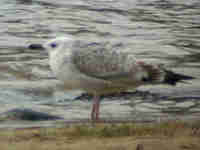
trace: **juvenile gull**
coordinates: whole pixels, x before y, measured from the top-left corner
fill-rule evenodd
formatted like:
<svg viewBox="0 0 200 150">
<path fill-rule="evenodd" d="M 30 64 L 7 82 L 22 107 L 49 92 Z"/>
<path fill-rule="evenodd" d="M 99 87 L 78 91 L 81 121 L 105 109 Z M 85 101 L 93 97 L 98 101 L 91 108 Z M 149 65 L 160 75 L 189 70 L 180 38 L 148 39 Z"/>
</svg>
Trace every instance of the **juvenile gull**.
<svg viewBox="0 0 200 150">
<path fill-rule="evenodd" d="M 85 43 L 82 41 L 69 36 L 67 37 L 60 37 L 53 39 L 42 45 L 38 44 L 32 44 L 28 47 L 32 49 L 42 48 L 47 49 L 49 56 L 49 63 L 52 70 L 56 76 L 59 80 L 63 81 L 66 89 L 78 89 L 83 90 L 93 95 L 93 105 L 91 114 L 91 118 L 94 122 L 99 120 L 99 113 L 100 95 L 109 93 L 118 92 L 126 90 L 130 88 L 135 88 L 141 85 L 154 84 L 163 84 L 176 85 L 176 83 L 185 80 L 189 80 L 194 78 L 192 77 L 175 73 L 171 71 L 165 69 L 159 65 L 152 65 L 140 60 L 137 60 L 134 55 L 129 52 L 125 52 L 123 51 L 110 49 L 106 46 L 99 43 Z"/>
</svg>

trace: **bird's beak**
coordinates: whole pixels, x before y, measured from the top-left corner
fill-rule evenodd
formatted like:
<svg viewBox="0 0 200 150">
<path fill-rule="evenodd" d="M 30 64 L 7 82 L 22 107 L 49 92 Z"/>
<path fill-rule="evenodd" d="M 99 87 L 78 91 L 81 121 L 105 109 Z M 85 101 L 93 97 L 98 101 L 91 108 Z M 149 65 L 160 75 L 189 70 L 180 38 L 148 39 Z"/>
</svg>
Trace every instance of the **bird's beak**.
<svg viewBox="0 0 200 150">
<path fill-rule="evenodd" d="M 45 49 L 42 44 L 31 44 L 27 47 L 30 49 Z"/>
</svg>

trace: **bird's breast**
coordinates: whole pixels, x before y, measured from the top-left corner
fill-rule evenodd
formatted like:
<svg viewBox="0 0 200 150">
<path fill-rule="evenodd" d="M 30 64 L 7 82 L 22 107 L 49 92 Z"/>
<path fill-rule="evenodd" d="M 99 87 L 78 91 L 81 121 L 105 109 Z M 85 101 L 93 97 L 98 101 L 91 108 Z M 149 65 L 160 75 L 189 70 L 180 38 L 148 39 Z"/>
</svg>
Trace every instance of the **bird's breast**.
<svg viewBox="0 0 200 150">
<path fill-rule="evenodd" d="M 80 76 L 78 71 L 75 69 L 73 64 L 71 63 L 70 58 L 70 57 L 66 55 L 61 55 L 57 53 L 51 53 L 49 61 L 50 67 L 52 71 L 58 80 L 64 82 L 66 90 L 67 89 L 80 89 L 82 84 L 83 80 Z"/>
</svg>

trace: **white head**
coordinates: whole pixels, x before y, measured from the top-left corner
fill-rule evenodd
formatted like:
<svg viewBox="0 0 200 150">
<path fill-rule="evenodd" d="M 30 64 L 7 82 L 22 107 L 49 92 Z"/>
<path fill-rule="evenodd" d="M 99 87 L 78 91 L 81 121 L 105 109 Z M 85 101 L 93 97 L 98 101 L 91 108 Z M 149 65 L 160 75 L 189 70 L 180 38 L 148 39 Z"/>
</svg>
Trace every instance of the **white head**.
<svg viewBox="0 0 200 150">
<path fill-rule="evenodd" d="M 66 49 L 72 47 L 74 40 L 73 38 L 69 36 L 64 36 L 66 37 L 59 37 L 51 40 L 45 43 L 43 46 L 48 52 L 49 53 L 51 53 L 58 50 Z"/>
</svg>

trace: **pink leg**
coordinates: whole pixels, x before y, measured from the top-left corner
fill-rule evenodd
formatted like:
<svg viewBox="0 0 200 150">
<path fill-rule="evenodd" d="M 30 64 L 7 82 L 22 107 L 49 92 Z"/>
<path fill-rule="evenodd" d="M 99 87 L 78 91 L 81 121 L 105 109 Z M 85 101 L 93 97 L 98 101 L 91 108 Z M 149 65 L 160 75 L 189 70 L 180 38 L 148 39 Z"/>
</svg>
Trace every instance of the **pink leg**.
<svg viewBox="0 0 200 150">
<path fill-rule="evenodd" d="M 95 107 L 95 103 L 93 102 L 92 110 L 91 115 L 91 120 L 95 120 L 95 111 L 96 113 Z"/>
<path fill-rule="evenodd" d="M 96 104 L 96 121 L 99 121 L 99 113 L 100 101 L 100 97 L 98 95 L 98 100 Z"/>
<path fill-rule="evenodd" d="M 91 117 L 92 121 L 98 121 L 99 119 L 99 109 L 100 97 L 98 95 L 94 95 L 93 107 L 92 108 Z"/>
</svg>

